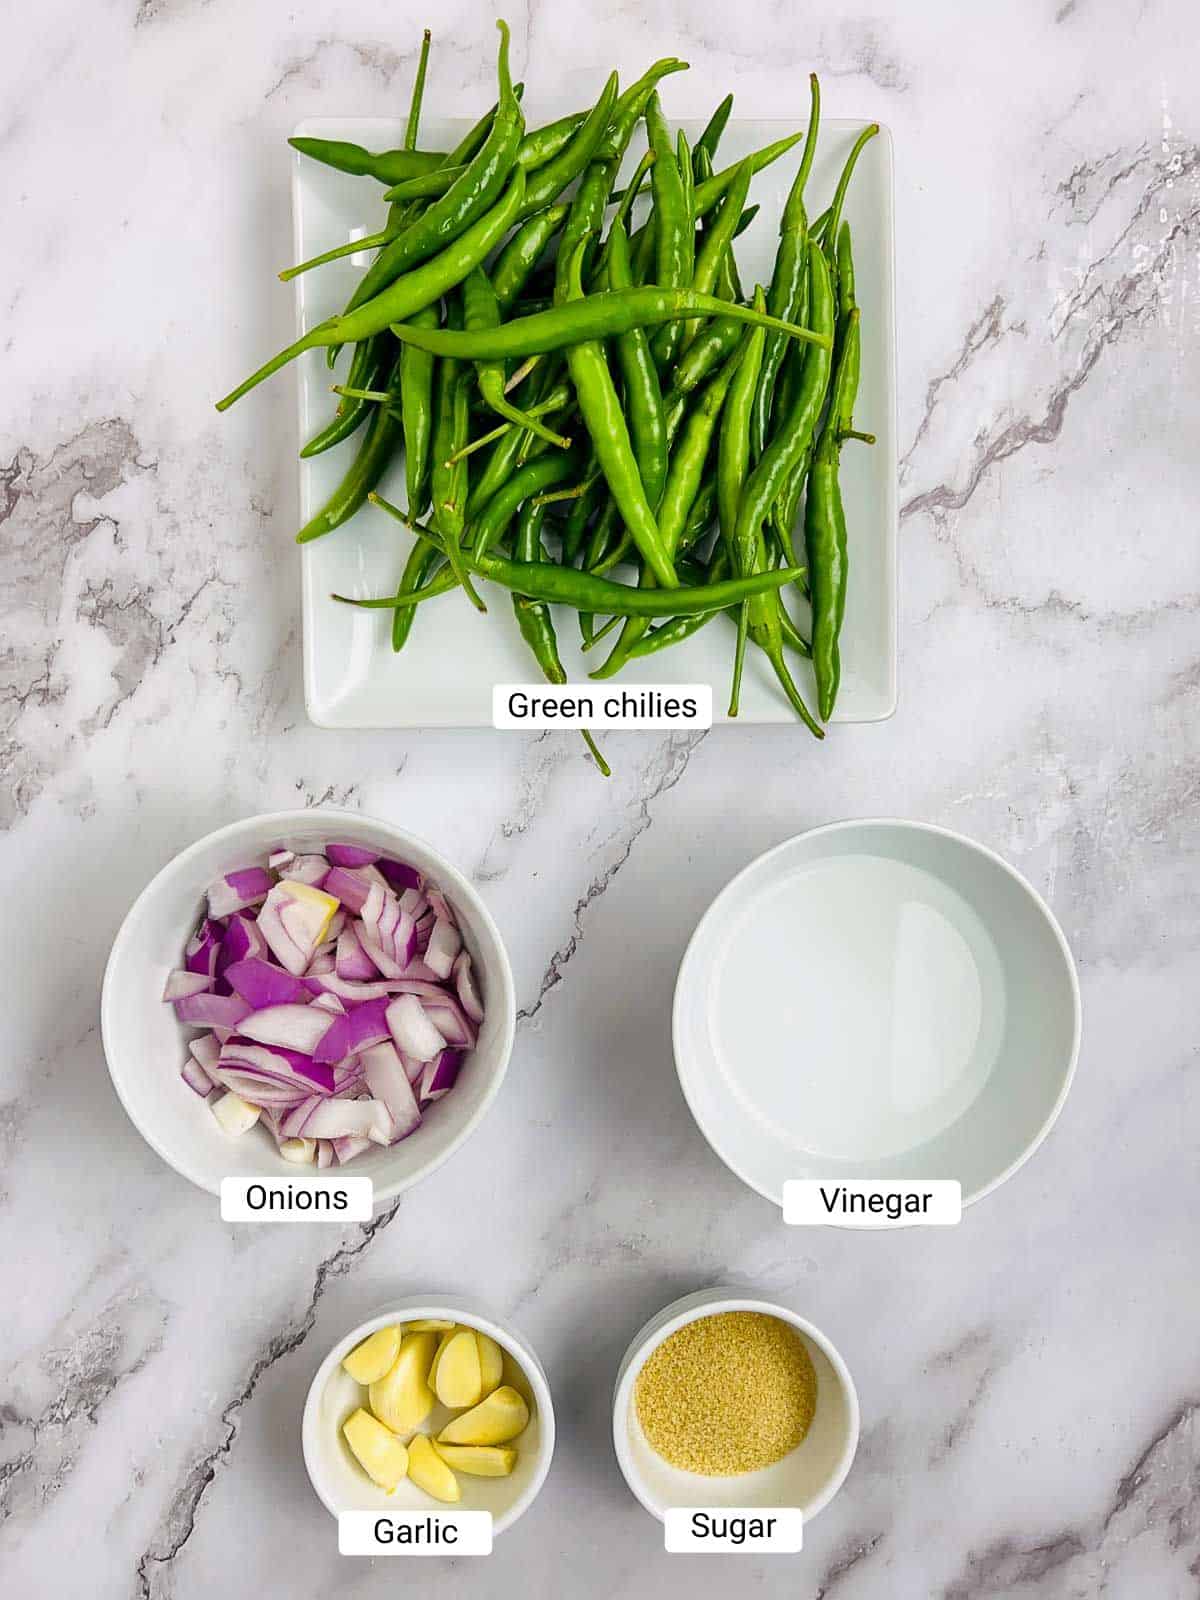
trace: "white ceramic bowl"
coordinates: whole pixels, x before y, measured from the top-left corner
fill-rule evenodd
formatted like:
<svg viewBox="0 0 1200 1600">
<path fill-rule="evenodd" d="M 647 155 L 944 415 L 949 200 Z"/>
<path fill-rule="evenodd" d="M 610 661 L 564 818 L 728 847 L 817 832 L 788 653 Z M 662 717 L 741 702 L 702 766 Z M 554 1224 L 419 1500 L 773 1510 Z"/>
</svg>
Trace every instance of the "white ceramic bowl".
<svg viewBox="0 0 1200 1600">
<path fill-rule="evenodd" d="M 860 1414 L 855 1386 L 843 1359 L 825 1335 L 786 1306 L 719 1287 L 695 1292 L 668 1305 L 641 1329 L 629 1346 L 618 1371 L 613 1400 L 613 1440 L 618 1462 L 632 1493 L 658 1519 L 671 1507 L 799 1508 L 806 1523 L 829 1503 L 849 1472 L 859 1442 Z M 672 1467 L 648 1444 L 637 1417 L 633 1391 L 642 1366 L 661 1342 L 691 1321 L 725 1312 L 751 1311 L 776 1317 L 797 1329 L 813 1362 L 817 1380 L 817 1404 L 810 1430 L 799 1446 L 775 1464 L 753 1472 L 729 1476 L 703 1476 Z"/>
<path fill-rule="evenodd" d="M 435 1299 L 398 1302 L 351 1331 L 325 1357 L 310 1386 L 303 1414 L 302 1441 L 306 1469 L 316 1494 L 333 1516 L 348 1510 L 392 1511 L 437 1509 L 439 1504 L 406 1479 L 391 1495 L 374 1484 L 354 1461 L 340 1431 L 347 1416 L 364 1402 L 364 1390 L 339 1365 L 352 1349 L 373 1332 L 392 1323 L 429 1319 L 451 1320 L 475 1328 L 493 1338 L 507 1354 L 505 1382 L 515 1381 L 510 1361 L 520 1372 L 514 1386 L 523 1388 L 532 1413 L 526 1429 L 513 1442 L 519 1458 L 511 1476 L 491 1479 L 458 1474 L 462 1497 L 455 1509 L 491 1511 L 495 1536 L 510 1528 L 536 1498 L 549 1471 L 555 1442 L 555 1424 L 551 1393 L 544 1369 L 530 1346 L 511 1328 L 480 1314 L 459 1297 L 442 1295 Z M 452 1414 L 439 1405 L 422 1431 L 438 1431 Z"/>
<path fill-rule="evenodd" d="M 366 1153 L 347 1167 L 347 1172 L 372 1178 L 376 1203 L 387 1200 L 429 1174 L 457 1149 L 480 1122 L 499 1089 L 509 1061 L 515 1029 L 515 997 L 510 964 L 496 925 L 471 883 L 426 842 L 384 821 L 340 810 L 305 810 L 255 816 L 220 829 L 180 852 L 143 890 L 118 931 L 105 971 L 101 1002 L 102 1039 L 113 1084 L 130 1118 L 148 1143 L 179 1173 L 215 1195 L 224 1176 L 296 1175 L 303 1170 L 281 1159 L 267 1130 L 255 1128 L 237 1140 L 224 1134 L 202 1101 L 178 1076 L 193 1029 L 183 1027 L 160 997 L 168 970 L 182 965 L 184 946 L 203 911 L 205 888 L 221 873 L 265 859 L 268 849 L 280 841 L 314 848 L 333 839 L 364 845 L 413 864 L 442 890 L 456 914 L 476 972 L 486 1015 L 476 1045 L 451 1092 L 431 1106 L 419 1129 L 395 1146 Z"/>
<path fill-rule="evenodd" d="M 688 1105 L 713 1149 L 744 1182 L 779 1204 L 788 1178 L 958 1179 L 967 1204 L 1004 1182 L 1040 1145 L 1062 1109 L 1073 1075 L 1080 1041 L 1080 990 L 1070 950 L 1049 908 L 1023 877 L 990 850 L 948 830 L 911 821 L 843 822 L 797 836 L 755 860 L 724 889 L 699 923 L 680 966 L 672 1029 L 677 1070 Z"/>
</svg>

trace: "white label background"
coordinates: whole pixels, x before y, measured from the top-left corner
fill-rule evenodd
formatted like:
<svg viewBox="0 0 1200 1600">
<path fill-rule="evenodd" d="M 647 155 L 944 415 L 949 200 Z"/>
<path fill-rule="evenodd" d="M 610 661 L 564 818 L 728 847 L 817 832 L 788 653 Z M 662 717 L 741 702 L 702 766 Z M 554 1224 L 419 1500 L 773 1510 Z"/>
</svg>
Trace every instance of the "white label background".
<svg viewBox="0 0 1200 1600">
<path fill-rule="evenodd" d="M 666 730 L 681 728 L 710 728 L 712 724 L 712 687 L 708 684 L 671 684 L 657 685 L 632 682 L 624 685 L 583 683 L 546 686 L 545 682 L 524 684 L 494 684 L 492 710 L 493 727 L 497 729 L 538 731 L 559 729 Z M 619 700 L 623 692 L 642 697 L 653 694 L 679 702 L 689 698 L 696 702 L 695 715 L 655 716 L 605 715 L 605 702 L 611 699 Z M 594 707 L 591 713 L 560 717 L 540 714 L 516 715 L 509 710 L 509 696 L 518 692 L 527 698 L 560 702 L 565 699 L 588 698 Z"/>
<path fill-rule="evenodd" d="M 453 1556 L 492 1554 L 493 1518 L 488 1511 L 414 1510 L 410 1511 L 350 1511 L 340 1513 L 338 1519 L 338 1548 L 341 1555 Z M 457 1529 L 457 1541 L 452 1544 L 418 1545 L 381 1542 L 375 1535 L 376 1524 L 422 1525 L 430 1523 Z"/>
<path fill-rule="evenodd" d="M 803 1518 L 799 1508 L 777 1508 L 686 1507 L 667 1509 L 664 1514 L 664 1540 L 667 1553 L 719 1553 L 754 1554 L 767 1553 L 796 1554 L 802 1549 Z M 699 1513 L 721 1519 L 739 1518 L 773 1522 L 773 1531 L 765 1537 L 746 1537 L 741 1544 L 728 1537 L 698 1536 L 692 1531 L 692 1518 Z"/>
<path fill-rule="evenodd" d="M 371 1221 L 373 1214 L 373 1181 L 367 1177 L 315 1176 L 227 1177 L 221 1181 L 221 1217 L 223 1221 L 245 1222 L 342 1223 L 349 1221 Z M 348 1203 L 344 1209 L 334 1209 L 332 1205 L 299 1209 L 268 1208 L 252 1209 L 247 1202 L 247 1192 L 258 1184 L 269 1191 L 333 1190 L 345 1193 Z"/>
<path fill-rule="evenodd" d="M 899 1181 L 867 1180 L 797 1180 L 785 1180 L 783 1187 L 783 1215 L 785 1223 L 792 1225 L 815 1225 L 872 1229 L 914 1226 L 947 1226 L 959 1224 L 962 1215 L 961 1184 L 956 1180 Z M 928 1207 L 924 1214 L 903 1212 L 894 1222 L 884 1213 L 844 1212 L 838 1207 L 828 1210 L 821 1195 L 822 1188 L 829 1194 L 838 1189 L 850 1194 L 870 1196 L 894 1196 L 929 1195 Z"/>
</svg>

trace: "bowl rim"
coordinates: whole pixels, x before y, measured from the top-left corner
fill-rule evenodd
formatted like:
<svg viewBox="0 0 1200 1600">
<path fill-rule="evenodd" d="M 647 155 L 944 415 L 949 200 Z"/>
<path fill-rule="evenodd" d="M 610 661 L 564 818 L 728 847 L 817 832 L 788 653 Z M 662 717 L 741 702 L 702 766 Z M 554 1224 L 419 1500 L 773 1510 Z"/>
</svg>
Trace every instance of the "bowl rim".
<svg viewBox="0 0 1200 1600">
<path fill-rule="evenodd" d="M 102 1047 L 111 1082 L 123 1109 L 142 1138 L 171 1169 L 209 1194 L 220 1195 L 221 1176 L 215 1179 L 168 1151 L 156 1133 L 134 1112 L 113 1062 L 117 1054 L 114 984 L 114 971 L 129 939 L 135 914 L 178 868 L 213 844 L 264 825 L 285 834 L 289 827 L 312 826 L 314 819 L 329 819 L 333 828 L 342 823 L 377 829 L 398 842 L 398 851 L 411 843 L 438 861 L 437 874 L 469 903 L 471 917 L 487 931 L 498 953 L 497 971 L 488 971 L 489 988 L 494 985 L 503 1012 L 501 1046 L 491 1080 L 478 1106 L 460 1131 L 415 1172 L 404 1178 L 373 1183 L 373 1200 L 376 1208 L 428 1177 L 463 1145 L 490 1109 L 507 1073 L 515 1041 L 516 1011 L 515 986 L 509 955 L 497 924 L 474 885 L 442 852 L 422 836 L 368 813 L 338 808 L 317 807 L 255 814 L 233 821 L 192 841 L 163 864 L 130 904 L 114 937 L 105 966 L 100 995 L 100 1024 Z"/>
<path fill-rule="evenodd" d="M 849 1425 L 840 1457 L 821 1492 L 801 1510 L 805 1526 L 831 1502 L 846 1480 L 857 1452 L 861 1427 L 861 1411 L 856 1387 L 846 1362 L 828 1336 L 807 1319 L 784 1304 L 731 1287 L 721 1286 L 696 1291 L 671 1302 L 640 1328 L 625 1351 L 614 1388 L 612 1422 L 614 1451 L 628 1487 L 644 1508 L 662 1522 L 665 1514 L 650 1495 L 629 1449 L 626 1420 L 636 1379 L 653 1350 L 680 1328 L 699 1319 L 729 1311 L 750 1311 L 774 1316 L 795 1327 L 827 1356 L 847 1401 Z"/>
<path fill-rule="evenodd" d="M 683 976 L 700 937 L 719 906 L 754 869 L 802 841 L 859 829 L 880 828 L 931 835 L 963 847 L 979 855 L 1001 870 L 1026 896 L 1047 925 L 1059 949 L 1068 979 L 1072 1011 L 1072 1038 L 1059 1091 L 1043 1122 L 1025 1148 L 996 1176 L 962 1196 L 963 1209 L 995 1191 L 1025 1165 L 1045 1141 L 1060 1116 L 1074 1080 L 1082 1039 L 1082 1002 L 1077 966 L 1064 932 L 1046 900 L 1019 869 L 986 844 L 946 826 L 914 819 L 883 817 L 847 818 L 800 831 L 752 858 L 717 892 L 697 923 L 687 943 L 678 967 L 672 1007 L 672 1045 L 676 1072 L 683 1097 L 698 1128 L 714 1153 L 743 1183 L 780 1208 L 783 1200 L 746 1172 L 717 1145 L 697 1110 L 689 1089 L 681 1059 Z"/>
<path fill-rule="evenodd" d="M 318 1411 L 324 1388 L 345 1355 L 371 1333 L 392 1323 L 437 1318 L 472 1326 L 494 1338 L 514 1358 L 534 1393 L 539 1427 L 537 1459 L 531 1481 L 508 1509 L 493 1515 L 493 1534 L 496 1538 L 514 1524 L 536 1499 L 549 1473 L 556 1440 L 556 1426 L 550 1385 L 538 1356 L 523 1338 L 506 1324 L 474 1309 L 473 1303 L 450 1293 L 434 1298 L 421 1298 L 394 1302 L 344 1335 L 326 1354 L 309 1385 L 301 1417 L 301 1440 L 305 1469 L 314 1492 L 331 1515 L 356 1508 L 339 1506 L 322 1484 L 317 1466 Z"/>
</svg>

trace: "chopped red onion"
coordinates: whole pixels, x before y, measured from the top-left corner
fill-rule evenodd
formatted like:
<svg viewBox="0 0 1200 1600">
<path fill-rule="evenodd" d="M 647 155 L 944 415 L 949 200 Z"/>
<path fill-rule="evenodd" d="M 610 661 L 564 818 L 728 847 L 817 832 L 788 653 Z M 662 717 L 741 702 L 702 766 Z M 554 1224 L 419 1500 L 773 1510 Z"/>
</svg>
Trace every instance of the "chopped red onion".
<svg viewBox="0 0 1200 1600">
<path fill-rule="evenodd" d="M 419 1093 L 421 1103 L 438 1100 L 453 1088 L 465 1054 L 458 1049 L 445 1049 L 437 1058 L 426 1065 L 422 1076 Z"/>
<path fill-rule="evenodd" d="M 330 869 L 329 861 L 322 854 L 298 854 L 290 864 L 287 875 L 292 881 L 299 882 L 318 888 L 324 888 Z"/>
<path fill-rule="evenodd" d="M 305 1004 L 311 997 L 304 983 L 267 960 L 251 957 L 231 964 L 226 970 L 225 977 L 235 992 L 256 1009 L 287 1004 Z"/>
<path fill-rule="evenodd" d="M 216 1065 L 220 1055 L 221 1047 L 220 1041 L 211 1033 L 195 1036 L 189 1042 L 189 1053 L 208 1071 Z"/>
<path fill-rule="evenodd" d="M 392 1043 L 388 1041 L 371 1047 L 363 1053 L 364 1080 L 373 1098 L 384 1104 L 393 1120 L 392 1144 L 410 1135 L 420 1125 L 421 1117 L 417 1102 L 400 1057 Z"/>
<path fill-rule="evenodd" d="M 297 976 L 304 972 L 323 937 L 328 920 L 329 908 L 314 897 L 298 897 L 291 892 L 288 879 L 283 879 L 271 889 L 260 912 L 258 924 L 272 952 L 287 970 Z"/>
<path fill-rule="evenodd" d="M 419 892 L 422 886 L 422 876 L 416 868 L 387 857 L 380 857 L 377 862 L 378 869 L 387 880 L 391 887 L 398 892 L 405 891 Z"/>
<path fill-rule="evenodd" d="M 199 1095 L 207 1097 L 214 1087 L 214 1082 L 200 1062 L 190 1055 L 185 1061 L 181 1070 L 181 1076 L 186 1084 Z"/>
<path fill-rule="evenodd" d="M 328 859 L 335 867 L 354 868 L 373 865 L 380 859 L 380 853 L 359 845 L 340 843 L 326 844 L 325 853 Z"/>
<path fill-rule="evenodd" d="M 264 867 L 252 867 L 231 872 L 216 880 L 208 890 L 209 915 L 214 918 L 224 918 L 264 900 L 272 887 L 272 877 Z"/>
<path fill-rule="evenodd" d="M 364 950 L 354 925 L 350 925 L 343 930 L 338 939 L 335 957 L 335 969 L 338 977 L 349 980 L 369 981 L 379 976 L 378 968 Z"/>
<path fill-rule="evenodd" d="M 259 1043 L 274 1047 L 282 1047 L 314 1056 L 326 1035 L 345 1018 L 332 1020 L 327 1012 L 304 1003 L 272 1005 L 253 1012 L 239 1024 L 242 1035 Z M 314 1058 L 324 1061 L 339 1058 L 320 1055 Z"/>
<path fill-rule="evenodd" d="M 371 1141 L 364 1137 L 348 1136 L 330 1141 L 318 1140 L 318 1148 L 325 1144 L 330 1145 L 340 1164 L 345 1164 L 371 1148 Z"/>
<path fill-rule="evenodd" d="M 436 919 L 424 956 L 424 963 L 443 980 L 450 977 L 455 959 L 462 947 L 462 938 L 456 926 L 440 916 Z"/>
<path fill-rule="evenodd" d="M 351 1011 L 335 1019 L 314 1050 L 314 1059 L 324 1062 L 336 1063 L 388 1038 L 387 1000 L 377 999 L 358 1006 Z"/>
<path fill-rule="evenodd" d="M 205 917 L 189 941 L 185 951 L 185 968 L 189 973 L 205 975 L 210 981 L 219 973 L 218 961 L 224 936 L 221 924 Z"/>
<path fill-rule="evenodd" d="M 483 1007 L 475 983 L 470 955 L 465 950 L 460 953 L 455 962 L 453 971 L 460 1005 L 470 1021 L 476 1024 L 482 1023 L 484 1015 Z"/>
<path fill-rule="evenodd" d="M 166 994 L 181 1021 L 210 1030 L 193 1039 L 180 1075 L 197 1094 L 209 1098 L 214 1117 L 229 1133 L 240 1133 L 260 1120 L 286 1159 L 325 1168 L 410 1135 L 420 1124 L 420 1108 L 451 1089 L 484 1012 L 457 921 L 443 895 L 414 868 L 360 845 L 333 842 L 321 853 L 281 842 L 270 851 L 266 866 L 248 866 L 223 875 L 209 889 L 208 912 L 188 940 L 181 968 L 168 976 Z"/>
<path fill-rule="evenodd" d="M 332 1067 L 328 1063 L 318 1062 L 311 1055 L 282 1046 L 262 1046 L 237 1036 L 223 1046 L 220 1061 L 221 1068 L 232 1067 L 252 1070 L 276 1076 L 285 1082 L 301 1079 L 306 1089 L 310 1083 L 328 1093 L 333 1093 L 335 1077 Z"/>
<path fill-rule="evenodd" d="M 163 1001 L 174 1001 L 211 990 L 213 979 L 202 972 L 176 969 L 168 974 L 164 987 L 162 997 Z"/>
<path fill-rule="evenodd" d="M 221 996 L 209 993 L 200 993 L 178 999 L 174 1003 L 179 1020 L 205 1027 L 218 1027 L 235 1028 L 252 1008 L 243 1000 L 236 996 Z"/>
<path fill-rule="evenodd" d="M 424 1009 L 419 999 L 410 994 L 403 994 L 386 1007 L 386 1020 L 397 1048 L 405 1055 L 424 1061 L 433 1060 L 445 1047 L 447 1042 Z"/>
</svg>

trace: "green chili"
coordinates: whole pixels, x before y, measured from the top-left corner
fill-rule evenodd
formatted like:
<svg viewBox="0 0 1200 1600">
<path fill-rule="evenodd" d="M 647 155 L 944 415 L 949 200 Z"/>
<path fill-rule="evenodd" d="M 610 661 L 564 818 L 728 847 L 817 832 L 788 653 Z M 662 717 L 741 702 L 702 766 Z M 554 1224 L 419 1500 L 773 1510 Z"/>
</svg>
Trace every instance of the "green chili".
<svg viewBox="0 0 1200 1600">
<path fill-rule="evenodd" d="M 435 358 L 410 346 L 402 346 L 400 360 L 401 413 L 404 440 L 406 496 L 411 515 L 422 517 L 430 503 L 430 459 L 433 430 L 433 386 Z M 428 307 L 414 318 L 426 326 L 436 326 L 439 320 L 436 308 Z"/>
<path fill-rule="evenodd" d="M 687 614 L 724 608 L 751 596 L 774 592 L 796 579 L 802 569 L 785 568 L 698 587 L 666 590 L 639 589 L 551 563 L 520 563 L 492 554 L 479 555 L 468 551 L 469 564 L 479 575 L 521 594 L 602 614 L 650 616 Z M 341 602 L 373 609 L 389 609 L 418 603 L 422 596 L 364 599 L 335 595 Z M 441 537 L 425 526 L 412 523 L 403 511 L 375 494 L 371 501 L 441 549 Z"/>
<path fill-rule="evenodd" d="M 680 289 L 691 283 L 694 269 L 694 230 L 691 205 L 658 95 L 656 90 L 647 101 L 645 115 L 650 144 L 655 157 L 651 178 L 655 223 L 656 283 L 662 290 Z M 673 359 L 683 331 L 680 323 L 668 323 L 654 341 L 655 355 L 661 369 Z"/>
<path fill-rule="evenodd" d="M 729 119 L 734 101 L 733 94 L 728 94 L 715 109 L 697 142 L 694 153 L 694 161 L 703 151 L 707 156 L 710 163 L 714 161 L 718 145 Z M 701 176 L 697 167 L 696 176 Z"/>
<path fill-rule="evenodd" d="M 416 220 L 382 249 L 346 305 L 347 314 L 366 305 L 396 280 L 428 258 L 449 247 L 475 223 L 493 210 L 515 167 L 517 151 L 524 128 L 523 117 L 510 81 L 508 62 L 509 32 L 506 22 L 497 23 L 501 36 L 498 60 L 499 98 L 496 113 L 484 144 L 449 189 Z"/>
<path fill-rule="evenodd" d="M 561 685 L 568 680 L 559 655 L 556 634 L 549 604 L 514 593 L 512 603 L 519 630 L 548 682 Z M 543 560 L 541 531 L 545 515 L 544 506 L 529 501 L 519 513 L 514 548 L 515 561 L 532 564 Z M 612 774 L 589 730 L 580 729 L 581 734 L 599 769 L 606 777 Z"/>
<path fill-rule="evenodd" d="M 525 181 L 523 172 L 517 168 L 501 201 L 476 221 L 444 251 L 402 277 L 356 311 L 325 320 L 278 354 L 217 403 L 218 411 L 225 410 L 252 389 L 308 349 L 360 340 L 429 306 L 464 279 L 471 268 L 480 263 L 506 233 L 520 205 Z M 437 330 L 423 330 L 431 338 Z"/>
<path fill-rule="evenodd" d="M 377 406 L 355 460 L 327 503 L 296 534 L 296 543 L 308 543 L 331 532 L 345 523 L 362 506 L 393 458 L 401 433 L 401 424 L 395 404 Z M 393 401 L 399 401 L 400 361 L 398 356 L 393 362 L 387 393 Z"/>
<path fill-rule="evenodd" d="M 553 236 L 563 224 L 570 208 L 565 202 L 547 207 L 524 221 L 504 246 L 496 260 L 491 273 L 493 287 L 501 310 L 506 312 L 519 297 Z"/>
<path fill-rule="evenodd" d="M 511 403 L 505 395 L 506 373 L 503 360 L 476 360 L 475 366 L 480 393 L 486 405 L 497 414 L 561 448 L 568 448 L 570 440 L 552 430 L 537 418 Z M 501 327 L 500 307 L 493 286 L 482 266 L 475 266 L 463 281 L 462 290 L 464 312 L 463 327 L 469 333 L 484 333 Z"/>
<path fill-rule="evenodd" d="M 667 445 L 664 406 L 658 374 L 644 328 L 631 328 L 618 335 L 615 344 L 624 387 L 624 395 L 632 445 L 648 503 L 652 509 L 657 507 L 667 474 Z M 631 287 L 631 270 L 627 238 L 622 223 L 614 221 L 609 237 L 609 274 L 612 287 L 619 290 Z"/>
<path fill-rule="evenodd" d="M 590 434 L 597 461 L 631 536 L 663 587 L 674 588 L 677 583 L 670 557 L 665 549 L 641 479 L 628 428 L 600 339 L 587 336 L 567 349 L 567 363 L 575 387 L 581 414 Z M 543 315 L 558 323 L 578 326 L 580 313 L 585 309 L 580 278 L 585 241 L 581 241 L 567 270 L 567 299 L 563 306 Z M 633 296 L 643 291 L 625 291 Z"/>
<path fill-rule="evenodd" d="M 301 458 L 309 459 L 338 444 L 355 432 L 371 415 L 372 403 L 366 399 L 346 398 L 339 404 L 333 417 L 300 451 Z M 394 343 L 389 335 L 380 334 L 356 344 L 345 386 L 352 389 L 371 389 L 384 378 Z"/>
<path fill-rule="evenodd" d="M 504 359 L 565 348 L 576 343 L 611 338 L 633 327 L 657 326 L 672 320 L 718 316 L 780 330 L 793 339 L 830 348 L 830 337 L 756 312 L 750 307 L 731 303 L 687 288 L 668 290 L 651 285 L 633 289 L 602 291 L 547 310 L 511 320 L 495 330 L 472 334 L 441 329 L 416 329 L 396 318 L 391 329 L 401 342 L 412 343 L 435 354 L 454 354 L 465 360 Z M 332 336 L 324 324 L 307 337 L 315 344 Z M 300 353 L 295 346 L 287 354 Z"/>
</svg>

